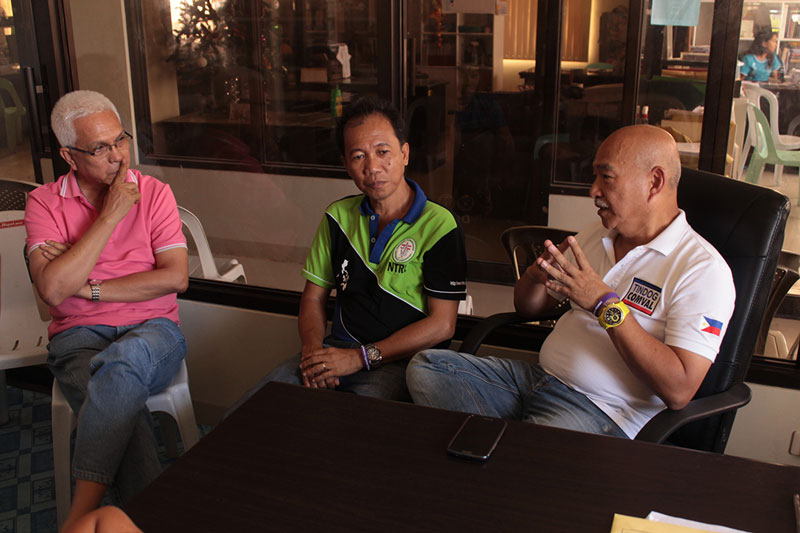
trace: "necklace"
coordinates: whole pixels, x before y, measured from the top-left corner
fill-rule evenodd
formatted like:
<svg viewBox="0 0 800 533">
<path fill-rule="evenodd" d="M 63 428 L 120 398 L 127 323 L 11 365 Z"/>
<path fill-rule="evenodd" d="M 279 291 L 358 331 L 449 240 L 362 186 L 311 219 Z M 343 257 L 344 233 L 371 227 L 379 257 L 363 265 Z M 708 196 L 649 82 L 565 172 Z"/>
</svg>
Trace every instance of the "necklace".
<svg viewBox="0 0 800 533">
<path fill-rule="evenodd" d="M 83 190 L 77 177 L 76 175 L 75 180 L 80 192 L 86 201 L 88 203 L 93 207 L 95 207 L 93 203 L 88 199 L 88 197 Z"/>
</svg>

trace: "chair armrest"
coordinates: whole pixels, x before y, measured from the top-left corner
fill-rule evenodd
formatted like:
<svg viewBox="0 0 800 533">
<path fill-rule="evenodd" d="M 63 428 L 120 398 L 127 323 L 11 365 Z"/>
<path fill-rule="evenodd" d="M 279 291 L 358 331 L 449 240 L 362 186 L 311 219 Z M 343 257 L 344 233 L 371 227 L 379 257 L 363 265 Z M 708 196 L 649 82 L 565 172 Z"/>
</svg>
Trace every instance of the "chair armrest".
<svg viewBox="0 0 800 533">
<path fill-rule="evenodd" d="M 740 408 L 749 403 L 751 396 L 751 390 L 745 383 L 741 382 L 736 384 L 726 391 L 701 398 L 693 400 L 684 408 L 679 410 L 664 410 L 651 419 L 640 431 L 634 440 L 656 443 L 661 443 L 669 437 L 676 430 L 688 423 L 722 413 Z"/>
<path fill-rule="evenodd" d="M 496 329 L 504 325 L 527 322 L 529 320 L 514 312 L 508 312 L 492 315 L 478 322 L 467 334 L 463 340 L 461 345 L 459 351 L 463 353 L 475 354 L 487 335 Z"/>
</svg>

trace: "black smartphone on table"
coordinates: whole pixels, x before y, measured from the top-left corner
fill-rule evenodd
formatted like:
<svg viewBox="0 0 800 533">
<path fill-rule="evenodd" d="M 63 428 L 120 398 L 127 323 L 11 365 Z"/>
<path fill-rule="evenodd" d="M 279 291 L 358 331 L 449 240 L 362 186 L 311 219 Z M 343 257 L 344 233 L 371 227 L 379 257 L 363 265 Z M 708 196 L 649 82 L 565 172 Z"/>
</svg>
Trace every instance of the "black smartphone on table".
<svg viewBox="0 0 800 533">
<path fill-rule="evenodd" d="M 502 436 L 507 426 L 507 422 L 501 419 L 476 415 L 470 415 L 465 420 L 447 447 L 448 453 L 455 456 L 474 460 L 485 461 L 489 458 Z"/>
</svg>

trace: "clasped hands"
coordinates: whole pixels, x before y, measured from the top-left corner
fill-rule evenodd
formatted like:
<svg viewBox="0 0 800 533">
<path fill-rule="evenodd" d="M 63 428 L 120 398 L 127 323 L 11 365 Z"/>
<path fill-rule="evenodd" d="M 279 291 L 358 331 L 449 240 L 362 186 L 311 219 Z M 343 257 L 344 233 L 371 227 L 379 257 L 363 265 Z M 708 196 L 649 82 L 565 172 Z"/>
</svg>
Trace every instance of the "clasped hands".
<svg viewBox="0 0 800 533">
<path fill-rule="evenodd" d="M 304 347 L 299 367 L 304 385 L 313 388 L 334 388 L 339 385 L 339 377 L 352 374 L 364 368 L 360 348 L 351 349 L 331 347 L 323 347 L 307 349 Z"/>
<path fill-rule="evenodd" d="M 574 236 L 570 236 L 557 246 L 550 240 L 544 240 L 545 251 L 528 269 L 526 273 L 548 289 L 565 296 L 582 308 L 591 312 L 599 299 L 612 290 L 602 280 L 591 266 Z M 571 248 L 577 264 L 573 264 L 562 254 Z"/>
</svg>

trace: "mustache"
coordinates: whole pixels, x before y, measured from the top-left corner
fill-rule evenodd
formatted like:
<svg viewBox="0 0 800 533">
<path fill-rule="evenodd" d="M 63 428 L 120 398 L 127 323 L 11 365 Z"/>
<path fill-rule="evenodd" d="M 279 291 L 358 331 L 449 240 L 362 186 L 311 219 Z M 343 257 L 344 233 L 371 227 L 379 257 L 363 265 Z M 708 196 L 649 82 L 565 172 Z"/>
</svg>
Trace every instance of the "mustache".
<svg viewBox="0 0 800 533">
<path fill-rule="evenodd" d="M 602 208 L 609 208 L 610 206 L 609 204 L 598 198 L 594 198 L 594 203 L 595 207 Z"/>
</svg>

